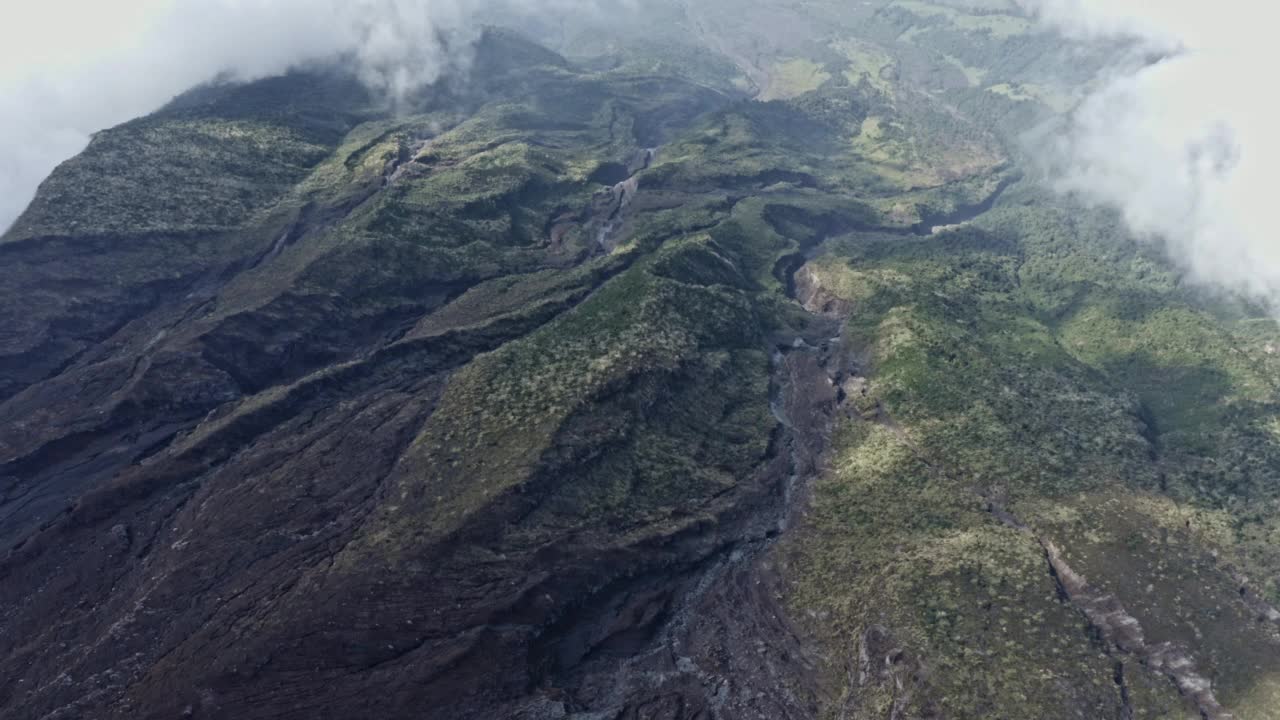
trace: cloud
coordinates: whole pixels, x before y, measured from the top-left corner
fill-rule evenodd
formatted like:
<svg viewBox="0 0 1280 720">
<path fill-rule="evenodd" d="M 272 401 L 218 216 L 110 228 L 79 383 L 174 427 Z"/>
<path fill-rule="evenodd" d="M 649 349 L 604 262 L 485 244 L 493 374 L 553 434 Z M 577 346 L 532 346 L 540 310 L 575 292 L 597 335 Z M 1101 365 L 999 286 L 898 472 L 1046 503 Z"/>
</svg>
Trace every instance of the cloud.
<svg viewBox="0 0 1280 720">
<path fill-rule="evenodd" d="M 589 0 L 123 0 L 103 3 L 98 0 L 49 0 L 38 2 L 7 3 L 0 17 L 0 149 L 0 230 L 6 229 L 31 200 L 38 185 L 57 164 L 82 150 L 92 133 L 151 112 L 185 90 L 220 76 L 246 80 L 278 74 L 299 65 L 340 55 L 352 58 L 361 80 L 392 102 L 468 62 L 470 44 L 478 35 L 481 17 L 585 8 Z"/>
<path fill-rule="evenodd" d="M 1150 66 L 1120 62 L 1071 117 L 1064 132 L 1046 153 L 1059 188 L 1095 204 L 1118 208 L 1136 235 L 1164 245 L 1172 258 L 1186 269 L 1191 280 L 1265 300 L 1280 311 L 1280 256 L 1272 188 L 1280 162 L 1280 103 L 1265 73 L 1276 63 L 1270 35 L 1280 17 L 1280 8 L 1253 0 L 1163 0 L 1159 3 L 1134 0 L 1026 0 L 1022 3 L 1067 34 L 1085 38 L 1134 38 L 1141 50 L 1158 52 L 1166 58 Z"/>
</svg>

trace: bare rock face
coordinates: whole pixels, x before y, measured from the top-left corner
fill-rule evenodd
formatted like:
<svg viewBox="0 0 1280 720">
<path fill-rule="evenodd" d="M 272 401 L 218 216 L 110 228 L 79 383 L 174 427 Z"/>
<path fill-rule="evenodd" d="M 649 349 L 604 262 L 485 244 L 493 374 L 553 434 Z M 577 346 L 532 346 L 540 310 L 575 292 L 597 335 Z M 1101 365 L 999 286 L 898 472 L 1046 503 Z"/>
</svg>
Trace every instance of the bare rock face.
<svg viewBox="0 0 1280 720">
<path fill-rule="evenodd" d="M 847 318 L 854 313 L 854 305 L 852 301 L 838 296 L 829 289 L 824 287 L 820 278 L 811 265 L 806 264 L 796 273 L 794 282 L 796 297 L 809 312 L 837 318 Z"/>
<path fill-rule="evenodd" d="M 856 669 L 856 686 L 864 692 L 873 687 L 892 697 L 889 710 L 889 718 L 905 718 L 916 696 L 927 684 L 928 673 L 926 668 L 896 643 L 886 628 L 872 625 L 862 635 L 858 653 L 858 665 Z M 923 718 L 942 717 L 937 708 L 927 704 L 918 716 Z M 870 712 L 853 707 L 851 717 L 870 716 Z"/>
<path fill-rule="evenodd" d="M 1065 594 L 1084 614 L 1107 642 L 1156 672 L 1168 675 L 1181 693 L 1191 701 L 1203 717 L 1212 720 L 1228 720 L 1235 717 L 1220 704 L 1214 694 L 1211 681 L 1198 673 L 1189 649 L 1172 642 L 1165 642 L 1152 645 L 1147 641 L 1140 621 L 1129 613 L 1115 595 L 1099 593 L 1090 587 L 1087 579 L 1073 570 L 1064 560 L 1060 551 L 1052 542 L 1045 542 L 1045 551 L 1051 567 Z"/>
</svg>

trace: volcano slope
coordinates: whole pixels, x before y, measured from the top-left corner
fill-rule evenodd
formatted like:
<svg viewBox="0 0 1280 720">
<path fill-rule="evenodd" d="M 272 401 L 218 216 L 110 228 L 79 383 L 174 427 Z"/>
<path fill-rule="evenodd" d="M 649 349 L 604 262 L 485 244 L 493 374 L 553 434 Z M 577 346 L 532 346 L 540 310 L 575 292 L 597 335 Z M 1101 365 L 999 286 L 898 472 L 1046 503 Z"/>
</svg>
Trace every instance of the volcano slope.
<svg viewBox="0 0 1280 720">
<path fill-rule="evenodd" d="M 898 2 L 836 44 L 785 46 L 745 67 L 728 31 L 691 16 L 685 54 L 639 45 L 611 58 L 574 62 L 504 31 L 485 34 L 468 84 L 426 89 L 410 115 L 390 115 L 338 71 L 196 90 L 156 114 L 105 132 L 52 176 L 0 246 L 0 714 L 7 718 L 1280 718 L 1280 583 L 1276 326 L 1248 308 L 1191 293 L 1161 258 L 1129 241 L 1109 216 L 1064 205 L 1021 178 L 1006 132 L 1051 109 L 1049 85 L 1030 87 L 1017 18 Z"/>
</svg>

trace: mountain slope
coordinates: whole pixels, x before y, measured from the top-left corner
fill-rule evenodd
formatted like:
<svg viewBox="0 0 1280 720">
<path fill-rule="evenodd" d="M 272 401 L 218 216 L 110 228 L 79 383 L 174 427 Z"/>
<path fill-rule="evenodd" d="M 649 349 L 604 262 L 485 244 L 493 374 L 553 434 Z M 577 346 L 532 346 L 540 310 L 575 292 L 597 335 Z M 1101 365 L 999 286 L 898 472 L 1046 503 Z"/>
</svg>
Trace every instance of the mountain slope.
<svg viewBox="0 0 1280 720">
<path fill-rule="evenodd" d="M 673 28 L 625 45 L 587 27 L 561 50 L 608 55 L 572 61 L 503 30 L 484 35 L 469 82 L 425 89 L 414 114 L 390 115 L 337 69 L 192 92 L 155 115 L 105 132 L 46 182 L 34 204 L 0 243 L 0 538 L 0 713 L 6 717 L 917 718 L 1274 718 L 1280 703 L 1280 557 L 1276 556 L 1277 326 L 1251 310 L 1189 291 L 1162 259 L 1122 235 L 1113 217 L 1063 204 L 1025 178 L 1014 134 L 1052 113 L 1072 73 L 1052 60 L 1071 49 L 1034 33 L 1022 17 L 963 4 L 896 2 L 863 11 L 817 2 L 789 12 L 750 2 L 731 16 L 664 4 L 649 19 Z"/>
</svg>

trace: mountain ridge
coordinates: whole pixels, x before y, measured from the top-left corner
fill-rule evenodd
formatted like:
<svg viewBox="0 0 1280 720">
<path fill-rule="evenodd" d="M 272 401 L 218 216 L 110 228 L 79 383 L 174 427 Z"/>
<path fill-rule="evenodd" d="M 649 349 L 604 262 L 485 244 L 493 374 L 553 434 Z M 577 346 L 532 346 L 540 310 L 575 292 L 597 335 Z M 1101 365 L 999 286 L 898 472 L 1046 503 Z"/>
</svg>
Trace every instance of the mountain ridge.
<svg viewBox="0 0 1280 720">
<path fill-rule="evenodd" d="M 505 31 L 483 36 L 469 85 L 427 88 L 413 113 L 391 114 L 343 77 L 307 72 L 198 93 L 153 116 L 100 134 L 82 156 L 59 168 L 1 245 L 0 429 L 0 709 L 14 717 L 444 717 L 587 718 L 1273 717 L 1280 680 L 1274 469 L 1280 467 L 1273 323 L 1247 308 L 1190 293 L 1164 259 L 1126 237 L 1115 218 L 1053 197 L 1037 185 L 1012 137 L 1052 111 L 1054 89 L 1029 83 L 1061 46 L 1027 61 L 1035 42 L 1015 16 L 900 1 L 833 26 L 859 43 L 823 44 L 814 17 L 845 18 L 821 2 L 743 69 L 737 16 L 690 20 L 699 43 L 654 62 L 646 45 L 612 47 L 613 59 L 570 60 Z M 971 83 L 976 68 L 993 87 L 1022 78 L 1026 100 Z"/>
</svg>

